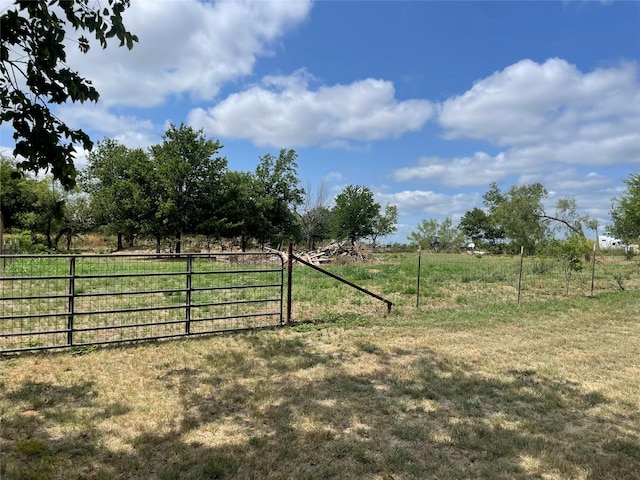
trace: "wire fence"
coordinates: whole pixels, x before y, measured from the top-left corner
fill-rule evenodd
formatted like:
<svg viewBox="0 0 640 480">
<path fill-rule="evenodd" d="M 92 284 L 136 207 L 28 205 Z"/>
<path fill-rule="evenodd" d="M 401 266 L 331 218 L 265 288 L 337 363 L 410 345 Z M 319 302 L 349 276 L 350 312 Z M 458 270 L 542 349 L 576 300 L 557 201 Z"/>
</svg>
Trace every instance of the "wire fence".
<svg viewBox="0 0 640 480">
<path fill-rule="evenodd" d="M 540 302 L 626 290 L 640 290 L 640 257 L 627 258 L 622 255 L 598 255 L 569 270 L 558 258 L 535 256 L 502 256 L 470 254 L 375 254 L 365 263 L 324 266 L 332 276 L 298 263 L 292 265 L 290 281 L 285 279 L 286 268 L 280 255 L 271 253 L 213 253 L 205 254 L 53 255 L 0 255 L 0 353 L 164 338 L 281 325 L 287 322 L 331 321 L 369 315 L 387 315 L 393 305 L 393 314 L 433 310 L 478 308 L 484 305 Z M 285 286 L 292 291 L 290 296 L 284 293 Z M 286 297 L 287 316 L 283 311 Z"/>
<path fill-rule="evenodd" d="M 533 302 L 582 296 L 595 296 L 606 292 L 640 289 L 640 263 L 637 258 L 628 258 L 623 255 L 605 255 L 599 254 L 572 264 L 556 257 L 540 256 L 502 256 L 463 254 L 422 255 L 420 271 L 420 286 L 417 290 L 417 303 L 423 297 L 423 305 L 428 308 L 430 299 L 437 305 L 452 299 L 457 303 L 516 303 Z"/>
<path fill-rule="evenodd" d="M 393 312 L 410 314 L 418 308 L 423 311 L 482 307 L 491 304 L 511 304 L 541 302 L 588 296 L 597 296 L 604 293 L 626 290 L 640 290 L 640 257 L 627 258 L 623 255 L 596 255 L 595 259 L 584 259 L 571 270 L 565 270 L 565 266 L 558 258 L 539 256 L 518 256 L 435 253 L 391 253 L 375 254 L 364 263 L 323 266 L 331 272 L 393 302 Z M 382 315 L 387 313 L 386 304 L 301 265 L 295 265 L 293 276 L 293 319 L 298 322 L 319 319 L 331 320 L 351 315 L 367 314 Z"/>
</svg>

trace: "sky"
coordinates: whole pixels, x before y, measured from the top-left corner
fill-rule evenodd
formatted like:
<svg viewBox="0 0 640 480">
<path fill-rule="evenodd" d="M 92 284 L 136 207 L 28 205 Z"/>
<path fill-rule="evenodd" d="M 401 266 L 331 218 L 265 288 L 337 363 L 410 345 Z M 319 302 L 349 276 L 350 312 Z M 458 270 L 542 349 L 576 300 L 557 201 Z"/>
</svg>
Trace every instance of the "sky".
<svg viewBox="0 0 640 480">
<path fill-rule="evenodd" d="M 96 141 L 110 137 L 132 148 L 159 144 L 170 123 L 184 123 L 221 142 L 230 170 L 254 171 L 261 156 L 295 148 L 301 185 L 314 197 L 323 185 L 329 201 L 347 185 L 368 186 L 381 206 L 396 205 L 399 215 L 397 232 L 382 241 L 403 243 L 423 220 L 451 218 L 455 223 L 473 207 L 482 208 L 482 197 L 494 181 L 504 192 L 512 186 L 541 182 L 550 193 L 544 207 L 551 215 L 559 198 L 574 198 L 580 212 L 598 220 L 601 234 L 610 222 L 611 201 L 625 190 L 624 180 L 640 170 L 640 1 L 483 1 L 265 1 L 133 0 L 124 15 L 126 25 L 140 40 L 131 51 L 113 45 L 102 51 L 97 45 L 84 55 L 69 41 L 67 64 L 91 80 L 102 96 L 97 104 L 68 104 L 53 108 L 58 116 L 74 128 L 82 128 Z M 0 150 L 9 153 L 13 149 L 12 130 L 5 124 L 0 127 Z M 86 153 L 79 150 L 77 167 L 86 166 Z M 11 8 L 9 0 L 0 0 L 0 11 Z"/>
</svg>

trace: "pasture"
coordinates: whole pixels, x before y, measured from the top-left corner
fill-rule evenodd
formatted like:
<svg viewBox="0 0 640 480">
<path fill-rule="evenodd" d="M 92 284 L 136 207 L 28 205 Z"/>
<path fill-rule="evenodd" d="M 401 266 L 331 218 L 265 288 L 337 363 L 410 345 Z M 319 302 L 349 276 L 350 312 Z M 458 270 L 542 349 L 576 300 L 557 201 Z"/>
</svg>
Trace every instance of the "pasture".
<svg viewBox="0 0 640 480">
<path fill-rule="evenodd" d="M 12 356 L 0 358 L 0 478 L 7 479 L 344 479 L 455 479 L 478 478 L 519 479 L 633 479 L 640 470 L 640 293 L 637 262 L 605 259 L 596 273 L 595 295 L 590 295 L 591 274 L 576 274 L 568 297 L 552 263 L 539 259 L 526 265 L 534 275 L 523 280 L 521 304 L 516 304 L 518 259 L 432 256 L 423 259 L 420 306 L 416 308 L 416 256 L 385 255 L 368 264 L 334 267 L 339 274 L 394 301 L 390 316 L 384 306 L 308 269 L 294 268 L 294 325 L 285 328 L 180 340 Z"/>
</svg>

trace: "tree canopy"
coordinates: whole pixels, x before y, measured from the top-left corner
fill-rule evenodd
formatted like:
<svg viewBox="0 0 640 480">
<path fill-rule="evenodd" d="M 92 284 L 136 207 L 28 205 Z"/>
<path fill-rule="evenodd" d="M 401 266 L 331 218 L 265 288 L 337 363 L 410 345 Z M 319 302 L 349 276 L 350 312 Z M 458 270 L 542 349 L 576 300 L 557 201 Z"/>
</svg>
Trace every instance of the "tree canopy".
<svg viewBox="0 0 640 480">
<path fill-rule="evenodd" d="M 300 218 L 302 235 L 308 249 L 313 250 L 318 242 L 328 239 L 331 233 L 330 226 L 331 213 L 327 205 L 327 186 L 321 181 L 314 196 L 309 185 L 305 190 L 304 200 L 302 208 L 302 214 Z"/>
<path fill-rule="evenodd" d="M 371 236 L 374 247 L 378 238 L 387 236 L 397 231 L 398 211 L 397 207 L 394 205 L 387 204 L 383 213 L 379 211 L 374 220 L 373 232 Z"/>
<path fill-rule="evenodd" d="M 626 186 L 625 191 L 618 197 L 613 200 L 613 204 L 611 210 L 612 225 L 608 228 L 609 233 L 628 243 L 640 241 L 640 174 L 631 174 L 628 179 L 623 180 Z"/>
<path fill-rule="evenodd" d="M 297 207 L 303 203 L 304 195 L 304 189 L 300 188 L 297 173 L 297 154 L 295 150 L 281 149 L 277 158 L 270 153 L 261 157 L 255 171 L 255 185 L 257 197 L 258 213 L 262 219 L 260 223 L 261 228 L 260 241 L 263 245 L 268 241 L 278 245 L 287 240 L 295 241 L 300 235 L 300 229 L 295 214 Z"/>
<path fill-rule="evenodd" d="M 476 244 L 485 242 L 494 248 L 504 237 L 505 233 L 500 227 L 496 225 L 494 219 L 480 208 L 475 208 L 465 213 L 459 222 L 459 226 L 463 233 Z"/>
<path fill-rule="evenodd" d="M 421 248 L 426 248 L 433 244 L 437 237 L 438 248 L 446 251 L 460 247 L 464 240 L 464 236 L 458 226 L 454 225 L 451 217 L 447 217 L 440 222 L 434 219 L 424 220 L 418 225 L 416 229 L 409 234 L 408 239 L 411 244 L 419 246 Z"/>
<path fill-rule="evenodd" d="M 371 236 L 375 231 L 376 219 L 380 212 L 380 205 L 374 201 L 373 192 L 368 188 L 364 186 L 347 185 L 335 199 L 335 204 L 331 211 L 331 230 L 333 237 L 337 240 L 348 240 L 353 244 L 360 239 Z"/>
<path fill-rule="evenodd" d="M 196 131 L 191 127 L 182 124 L 178 127 L 171 124 L 163 136 L 163 143 L 150 148 L 153 171 L 156 175 L 152 182 L 153 196 L 157 201 L 155 222 L 160 224 L 155 228 L 164 228 L 176 241 L 176 253 L 181 251 L 181 238 L 183 233 L 201 233 L 204 224 L 217 215 L 215 209 L 220 193 L 219 189 L 227 164 L 226 158 L 217 155 L 222 146 L 219 141 L 207 139 L 202 131 Z"/>
<path fill-rule="evenodd" d="M 128 246 L 132 246 L 135 238 L 140 234 L 148 223 L 151 207 L 148 193 L 151 180 L 151 163 L 148 154 L 140 149 L 130 149 L 113 140 L 105 139 L 88 155 L 88 166 L 81 176 L 83 189 L 89 194 L 90 201 L 89 210 L 96 225 L 104 225 L 109 233 L 117 235 L 117 249 L 123 249 L 123 237 Z"/>
<path fill-rule="evenodd" d="M 541 220 L 545 215 L 542 202 L 549 194 L 542 184 L 536 183 L 529 185 L 513 186 L 506 192 L 501 192 L 496 183 L 492 183 L 489 190 L 483 197 L 484 203 L 497 228 L 503 230 L 506 237 L 513 243 L 523 247 L 528 251 L 534 251 L 537 244 L 546 239 L 549 233 L 546 224 Z"/>
<path fill-rule="evenodd" d="M 106 6 L 89 0 L 52 0 L 48 1 L 16 0 L 14 8 L 10 8 L 0 15 L 0 31 L 2 35 L 0 46 L 0 123 L 11 122 L 14 130 L 15 149 L 13 153 L 19 160 L 17 167 L 37 173 L 41 170 L 50 171 L 53 176 L 64 188 L 69 189 L 75 185 L 77 172 L 74 163 L 75 145 L 80 144 L 85 150 L 91 150 L 93 143 L 84 130 L 71 128 L 50 111 L 50 105 L 68 102 L 97 102 L 99 94 L 89 81 L 66 65 L 67 55 L 64 44 L 70 30 L 79 31 L 80 35 L 76 40 L 79 50 L 85 54 L 90 50 L 90 41 L 84 34 L 92 35 L 102 48 L 107 48 L 109 39 L 116 38 L 120 45 L 131 49 L 138 38 L 127 30 L 123 22 L 122 14 L 129 5 L 129 0 L 110 0 Z"/>
</svg>

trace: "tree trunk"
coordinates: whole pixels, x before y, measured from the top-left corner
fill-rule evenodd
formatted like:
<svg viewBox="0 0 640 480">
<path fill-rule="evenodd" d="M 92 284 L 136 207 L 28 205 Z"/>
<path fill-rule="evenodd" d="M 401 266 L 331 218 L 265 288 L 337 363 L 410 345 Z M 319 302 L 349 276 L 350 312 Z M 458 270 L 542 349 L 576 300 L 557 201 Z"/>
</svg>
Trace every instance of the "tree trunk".
<svg viewBox="0 0 640 480">
<path fill-rule="evenodd" d="M 178 232 L 176 241 L 175 246 L 175 253 L 181 253 L 181 232 Z"/>
<path fill-rule="evenodd" d="M 47 221 L 46 231 L 45 233 L 47 244 L 47 249 L 50 250 L 53 248 L 53 244 L 51 236 L 52 225 L 52 220 L 50 217 Z"/>
<path fill-rule="evenodd" d="M 54 238 L 53 244 L 53 248 L 56 250 L 58 249 L 58 245 L 61 238 L 66 234 L 67 230 L 68 229 L 63 229 L 59 232 L 58 232 Z"/>
<path fill-rule="evenodd" d="M 135 235 L 131 234 L 128 234 L 125 239 L 128 248 L 129 247 L 133 247 L 134 245 L 135 239 Z"/>
</svg>

